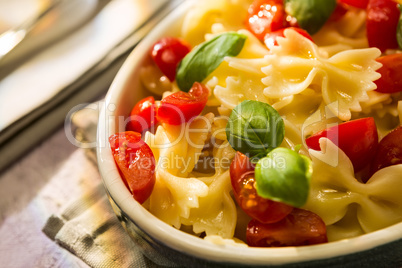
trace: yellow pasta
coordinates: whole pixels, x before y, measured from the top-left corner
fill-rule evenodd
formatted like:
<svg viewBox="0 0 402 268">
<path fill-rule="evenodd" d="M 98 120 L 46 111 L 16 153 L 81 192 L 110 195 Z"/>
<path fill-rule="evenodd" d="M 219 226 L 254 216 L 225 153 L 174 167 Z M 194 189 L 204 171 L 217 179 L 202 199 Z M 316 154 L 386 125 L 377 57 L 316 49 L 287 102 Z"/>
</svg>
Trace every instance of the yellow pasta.
<svg viewBox="0 0 402 268">
<path fill-rule="evenodd" d="M 351 119 L 351 111 L 360 111 L 361 109 L 359 102 L 368 99 L 366 91 L 373 90 L 377 87 L 372 81 L 377 79 L 381 76 L 375 72 L 381 65 L 374 60 L 381 54 L 379 50 L 375 48 L 371 48 L 358 50 L 349 50 L 341 52 L 327 59 L 321 56 L 316 45 L 304 37 L 292 30 L 285 30 L 285 34 L 286 38 L 278 39 L 279 46 L 272 48 L 272 53 L 266 56 L 267 61 L 267 66 L 262 69 L 266 76 L 262 82 L 267 86 L 264 90 L 264 95 L 271 98 L 278 98 L 290 96 L 300 93 L 310 86 L 315 84 L 321 91 L 324 103 L 342 120 L 346 121 Z"/>
<path fill-rule="evenodd" d="M 355 178 L 352 165 L 348 157 L 334 144 L 326 138 L 322 138 L 320 141 L 324 153 L 316 151 L 310 150 L 310 154 L 313 161 L 313 173 L 309 198 L 305 208 L 318 214 L 325 222 L 329 226 L 333 225 L 336 226 L 339 222 L 350 227 L 345 231 L 339 228 L 335 228 L 337 239 L 348 238 L 351 234 L 359 234 L 360 230 L 364 233 L 372 232 L 396 223 L 402 221 L 402 201 L 400 189 L 402 188 L 402 182 L 400 178 L 402 171 L 402 165 L 396 165 L 384 168 L 375 173 L 366 184 L 360 182 Z M 352 208 L 355 215 L 350 215 Z M 352 226 L 355 231 L 351 231 Z"/>
</svg>

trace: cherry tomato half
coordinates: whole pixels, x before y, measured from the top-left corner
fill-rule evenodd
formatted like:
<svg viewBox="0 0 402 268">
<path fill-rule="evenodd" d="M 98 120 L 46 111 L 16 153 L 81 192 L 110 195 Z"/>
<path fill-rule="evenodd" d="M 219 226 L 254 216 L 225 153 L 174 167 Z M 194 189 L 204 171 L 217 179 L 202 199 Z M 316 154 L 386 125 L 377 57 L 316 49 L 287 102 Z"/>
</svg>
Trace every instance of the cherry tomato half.
<svg viewBox="0 0 402 268">
<path fill-rule="evenodd" d="M 288 28 L 283 28 L 279 30 L 271 32 L 266 34 L 264 38 L 264 42 L 267 47 L 270 48 L 273 46 L 274 46 L 278 45 L 277 40 L 278 37 L 284 37 L 284 31 L 287 29 L 292 29 L 312 41 L 313 41 L 312 37 L 304 30 L 300 28 L 292 27 L 286 27 Z"/>
<path fill-rule="evenodd" d="M 234 159 L 231 164 L 230 169 L 230 176 L 234 195 L 237 202 L 244 212 L 254 219 L 264 223 L 271 223 L 276 222 L 284 218 L 292 211 L 293 207 L 285 204 L 260 197 L 257 193 L 254 185 L 255 181 L 254 174 L 254 167 L 247 156 L 239 152 L 237 152 Z"/>
<path fill-rule="evenodd" d="M 368 4 L 369 0 L 338 0 L 339 3 L 341 3 L 354 7 L 362 9 L 366 9 L 366 8 Z"/>
<path fill-rule="evenodd" d="M 266 34 L 277 30 L 291 26 L 287 19 L 289 18 L 285 11 L 283 0 L 255 0 L 250 6 L 248 10 L 248 16 L 245 24 L 250 31 L 259 39 L 263 41 Z"/>
<path fill-rule="evenodd" d="M 378 80 L 374 81 L 376 83 L 377 87 L 376 91 L 383 93 L 394 93 L 402 91 L 402 77 L 401 73 L 402 67 L 402 54 L 399 53 L 395 54 L 383 56 L 376 60 L 384 65 L 376 71 L 382 75 Z"/>
<path fill-rule="evenodd" d="M 145 202 L 151 194 L 155 183 L 155 159 L 150 148 L 141 138 L 141 134 L 136 132 L 128 131 L 109 136 L 109 139 L 114 159 L 119 169 L 120 174 L 131 192 L 135 200 L 141 203 Z"/>
<path fill-rule="evenodd" d="M 151 55 L 154 61 L 164 75 L 166 75 L 170 81 L 174 81 L 176 74 L 176 69 L 180 61 L 189 53 L 191 49 L 190 45 L 183 40 L 177 38 L 171 37 L 164 37 L 155 43 L 152 48 Z"/>
<path fill-rule="evenodd" d="M 279 222 L 268 224 L 261 223 L 255 220 L 251 220 L 248 225 L 246 234 L 247 240 L 247 245 L 255 247 L 273 247 L 296 246 L 311 245 L 325 243 L 328 241 L 326 233 L 326 228 L 325 224 L 320 217 L 312 212 L 302 209 L 294 208 L 292 212 Z"/>
<path fill-rule="evenodd" d="M 172 94 L 162 99 L 161 103 L 158 109 L 157 115 L 158 121 L 169 124 L 174 125 L 179 125 L 183 123 L 187 122 L 194 117 L 200 114 L 204 108 L 208 99 L 209 92 L 208 88 L 200 83 L 195 82 L 192 87 L 188 93 L 180 91 Z"/>
<path fill-rule="evenodd" d="M 142 133 L 152 127 L 156 122 L 156 110 L 154 97 L 150 96 L 141 100 L 135 105 L 130 114 L 130 120 L 127 125 L 127 130 Z"/>
<path fill-rule="evenodd" d="M 389 166 L 398 164 L 402 164 L 402 126 L 400 126 L 395 129 L 386 135 L 379 143 L 377 153 L 373 161 L 371 172 L 373 174 L 377 171 L 381 169 Z"/>
<path fill-rule="evenodd" d="M 306 139 L 306 143 L 309 148 L 316 150 L 320 150 L 319 139 L 323 137 L 327 138 L 337 145 L 349 158 L 353 165 L 355 172 L 359 171 L 372 161 L 375 154 L 378 143 L 378 134 L 374 119 L 370 117 L 371 118 L 365 118 L 349 121 L 323 130 L 313 135 Z"/>
<path fill-rule="evenodd" d="M 399 48 L 398 47 L 396 36 L 397 25 L 400 17 L 400 12 L 398 8 L 397 3 L 392 0 L 369 0 L 367 8 L 366 30 L 368 41 L 370 47 L 377 47 L 383 52 L 387 49 Z"/>
</svg>

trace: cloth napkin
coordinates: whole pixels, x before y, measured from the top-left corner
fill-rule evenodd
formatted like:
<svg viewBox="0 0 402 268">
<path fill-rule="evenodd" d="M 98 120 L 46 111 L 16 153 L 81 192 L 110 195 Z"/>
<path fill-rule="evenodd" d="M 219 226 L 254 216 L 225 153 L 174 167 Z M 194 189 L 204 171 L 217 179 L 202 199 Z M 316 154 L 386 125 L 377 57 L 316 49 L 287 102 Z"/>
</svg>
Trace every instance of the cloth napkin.
<svg viewBox="0 0 402 268">
<path fill-rule="evenodd" d="M 151 261 L 140 252 L 135 244 L 122 227 L 112 209 L 102 185 L 102 183 L 84 196 L 74 201 L 70 204 L 58 215 L 54 215 L 49 218 L 43 230 L 48 237 L 73 254 L 80 258 L 91 267 L 103 267 L 108 268 L 119 267 L 148 267 L 152 268 L 161 266 Z M 162 260 L 153 260 L 161 264 Z"/>
<path fill-rule="evenodd" d="M 152 268 L 168 266 L 171 267 L 177 267 L 176 265 L 160 256 L 152 256 L 152 261 L 142 254 L 121 225 L 113 211 L 102 184 L 98 182 L 98 185 L 78 199 L 72 201 L 63 208 L 59 214 L 51 216 L 43 228 L 43 232 L 51 239 L 70 252 L 80 258 L 91 267 L 148 267 Z M 98 110 L 93 107 L 100 107 L 96 102 L 75 113 L 71 119 L 74 129 L 76 141 L 88 144 L 95 141 L 96 137 L 96 127 L 98 115 Z M 95 149 L 93 148 L 86 149 L 87 157 L 96 164 Z"/>
</svg>

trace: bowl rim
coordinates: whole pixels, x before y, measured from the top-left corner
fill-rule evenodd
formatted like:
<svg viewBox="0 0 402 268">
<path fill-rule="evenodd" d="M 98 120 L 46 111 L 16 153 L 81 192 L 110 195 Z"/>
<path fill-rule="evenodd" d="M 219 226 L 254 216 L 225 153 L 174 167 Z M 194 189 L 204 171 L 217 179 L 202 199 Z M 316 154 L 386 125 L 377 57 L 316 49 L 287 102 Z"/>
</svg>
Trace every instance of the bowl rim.
<svg viewBox="0 0 402 268">
<path fill-rule="evenodd" d="M 240 247 L 232 245 L 217 245 L 181 231 L 160 220 L 132 198 L 132 196 L 121 179 L 113 158 L 107 139 L 110 135 L 114 134 L 113 129 L 114 122 L 106 120 L 111 116 L 115 116 L 116 106 L 121 100 L 123 93 L 121 89 L 126 88 L 131 74 L 140 66 L 145 53 L 158 38 L 162 36 L 174 22 L 183 17 L 185 12 L 193 5 L 195 1 L 185 1 L 171 13 L 146 36 L 131 53 L 118 72 L 110 87 L 100 111 L 97 134 L 97 156 L 99 170 L 105 187 L 109 195 L 120 209 L 143 231 L 148 235 L 168 247 L 191 256 L 215 262 L 254 265 L 279 265 L 313 261 L 338 257 L 368 250 L 402 239 L 402 222 L 380 230 L 353 238 L 318 245 L 295 247 L 273 248 L 264 248 Z"/>
</svg>

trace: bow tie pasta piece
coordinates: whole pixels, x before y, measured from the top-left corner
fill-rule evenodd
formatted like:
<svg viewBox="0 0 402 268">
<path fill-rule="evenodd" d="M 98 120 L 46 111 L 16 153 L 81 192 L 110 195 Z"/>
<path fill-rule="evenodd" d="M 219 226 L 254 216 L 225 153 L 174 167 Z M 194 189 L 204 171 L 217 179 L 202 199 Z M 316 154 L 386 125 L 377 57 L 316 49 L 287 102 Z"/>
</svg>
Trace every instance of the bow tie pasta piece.
<svg viewBox="0 0 402 268">
<path fill-rule="evenodd" d="M 214 175 L 213 178 L 182 178 L 174 176 L 167 172 L 160 169 L 157 174 L 157 179 L 154 190 L 150 198 L 150 212 L 165 222 L 174 226 L 179 229 L 182 224 L 188 226 L 193 226 L 193 232 L 197 234 L 204 232 L 208 235 L 218 235 L 224 238 L 229 238 L 233 237 L 237 216 L 236 207 L 233 200 L 230 195 L 231 187 L 229 171 L 219 174 Z M 209 186 L 202 181 L 213 181 Z"/>
<path fill-rule="evenodd" d="M 207 196 L 208 192 L 208 188 L 206 184 L 199 180 L 195 178 L 182 178 L 170 175 L 170 174 L 160 169 L 158 173 L 159 180 L 162 180 L 168 189 L 179 210 L 179 216 L 184 218 L 188 218 L 190 214 L 190 209 L 199 207 L 199 197 L 203 197 Z"/>
<path fill-rule="evenodd" d="M 263 96 L 264 84 L 260 81 L 265 75 L 260 69 L 268 64 L 264 58 L 269 52 L 265 46 L 253 35 L 249 31 L 241 30 L 237 32 L 248 36 L 242 50 L 238 56 L 234 57 L 225 57 L 225 59 L 217 69 L 212 72 L 206 80 L 217 80 L 216 85 L 213 90 L 215 96 L 224 107 L 232 109 L 244 100 L 258 100 L 264 102 L 269 102 L 269 100 Z"/>
<path fill-rule="evenodd" d="M 373 90 L 377 87 L 372 81 L 377 79 L 381 76 L 375 71 L 382 65 L 374 60 L 382 53 L 378 49 L 374 48 L 349 50 L 341 52 L 327 59 L 319 54 L 317 45 L 293 30 L 289 29 L 285 31 L 285 38 L 278 38 L 278 46 L 271 48 L 272 54 L 265 56 L 268 65 L 261 70 L 267 75 L 262 81 L 267 86 L 264 90 L 264 95 L 268 98 L 281 98 L 297 94 L 312 86 L 321 89 L 323 100 L 329 107 L 341 120 L 346 121 L 351 119 L 351 111 L 361 111 L 360 102 L 368 99 L 366 91 Z"/>
<path fill-rule="evenodd" d="M 187 176 L 191 172 L 198 160 L 204 147 L 206 141 L 211 130 L 211 126 L 214 116 L 211 112 L 204 116 L 200 116 L 188 123 L 177 126 L 169 125 L 159 126 L 155 134 L 148 132 L 146 134 L 144 140 L 150 147 L 154 155 L 157 165 L 157 169 L 160 168 L 167 170 L 171 174 L 183 177 Z"/>
<path fill-rule="evenodd" d="M 304 208 L 312 211 L 319 215 L 327 225 L 332 226 L 342 225 L 350 227 L 345 229 L 339 228 L 335 228 L 338 232 L 345 231 L 343 234 L 339 233 L 335 236 L 339 239 L 349 237 L 351 233 L 359 234 L 360 230 L 366 233 L 381 229 L 402 221 L 402 181 L 400 177 L 402 173 L 402 165 L 391 166 L 383 169 L 374 174 L 366 184 L 360 182 L 355 178 L 352 164 L 346 155 L 334 144 L 325 137 L 320 140 L 320 145 L 324 153 L 319 151 L 309 150 L 313 164 L 313 172 L 311 183 L 309 198 L 307 203 Z M 351 215 L 351 211 L 355 211 L 355 215 Z M 354 230 L 350 229 L 354 226 Z"/>
<path fill-rule="evenodd" d="M 156 176 L 156 181 L 153 192 L 150 197 L 150 211 L 156 216 L 165 222 L 178 228 L 180 228 L 181 224 L 180 217 L 188 218 L 190 214 L 190 209 L 199 207 L 199 198 L 208 195 L 208 186 L 203 182 L 195 178 L 183 178 L 175 176 L 162 169 L 158 169 Z"/>
<path fill-rule="evenodd" d="M 227 171 L 222 174 L 216 174 L 213 181 L 209 186 L 209 191 L 207 196 L 199 198 L 199 207 L 191 209 L 190 216 L 189 218 L 182 218 L 181 220 L 184 225 L 192 225 L 195 233 L 205 232 L 207 236 L 212 235 L 218 235 L 224 238 L 233 238 L 237 220 L 237 215 L 236 206 L 230 194 L 232 187 L 231 185 L 229 171 Z"/>
</svg>

